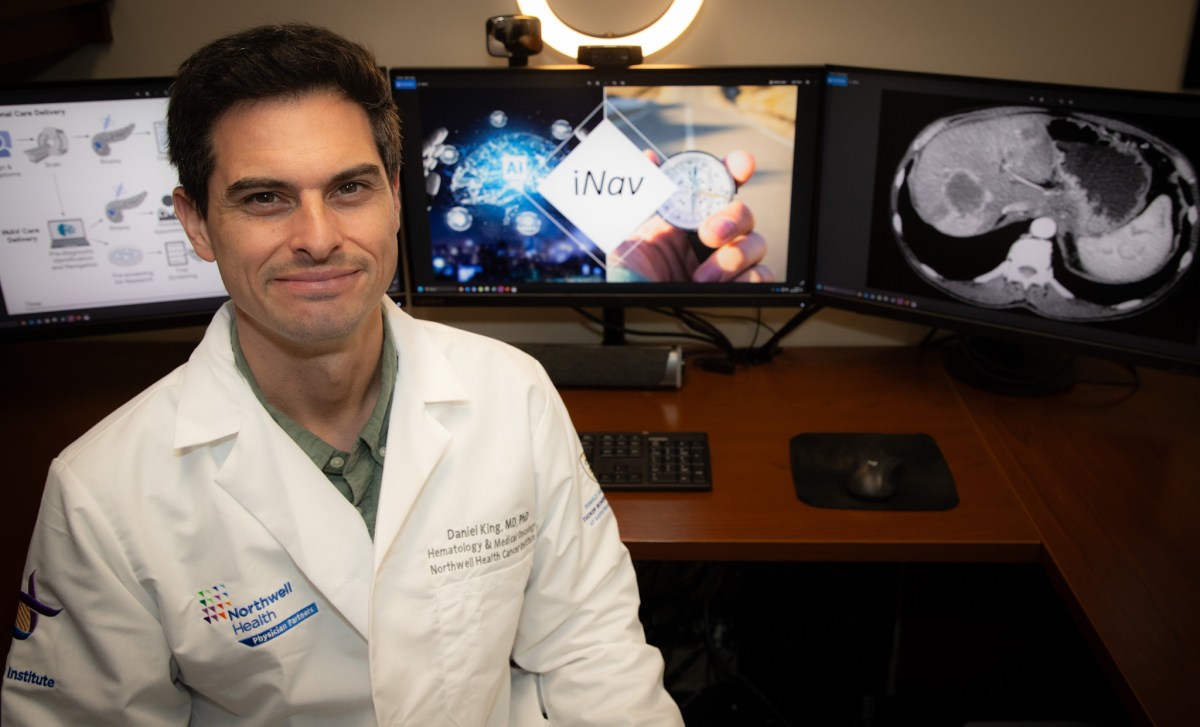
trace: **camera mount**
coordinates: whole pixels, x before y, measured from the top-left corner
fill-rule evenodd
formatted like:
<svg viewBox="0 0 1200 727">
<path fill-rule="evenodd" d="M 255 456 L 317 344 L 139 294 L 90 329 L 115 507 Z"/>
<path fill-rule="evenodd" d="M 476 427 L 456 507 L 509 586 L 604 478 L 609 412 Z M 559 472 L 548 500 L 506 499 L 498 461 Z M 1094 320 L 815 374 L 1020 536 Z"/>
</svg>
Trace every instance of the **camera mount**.
<svg viewBox="0 0 1200 727">
<path fill-rule="evenodd" d="M 626 67 L 642 63 L 643 59 L 642 47 L 636 45 L 624 46 L 590 45 L 578 47 L 577 62 L 582 65 L 587 65 L 595 67 Z"/>
</svg>

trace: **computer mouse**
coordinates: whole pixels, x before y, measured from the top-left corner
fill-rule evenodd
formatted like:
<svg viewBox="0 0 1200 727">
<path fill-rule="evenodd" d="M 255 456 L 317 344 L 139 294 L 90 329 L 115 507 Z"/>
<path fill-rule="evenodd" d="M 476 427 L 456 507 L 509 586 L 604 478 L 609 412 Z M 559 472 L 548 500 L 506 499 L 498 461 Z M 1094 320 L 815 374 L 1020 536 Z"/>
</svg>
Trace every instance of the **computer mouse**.
<svg viewBox="0 0 1200 727">
<path fill-rule="evenodd" d="M 863 456 L 857 463 L 846 484 L 847 491 L 855 497 L 867 500 L 886 500 L 894 495 L 903 473 L 903 463 L 900 458 L 892 455 L 873 455 Z"/>
</svg>

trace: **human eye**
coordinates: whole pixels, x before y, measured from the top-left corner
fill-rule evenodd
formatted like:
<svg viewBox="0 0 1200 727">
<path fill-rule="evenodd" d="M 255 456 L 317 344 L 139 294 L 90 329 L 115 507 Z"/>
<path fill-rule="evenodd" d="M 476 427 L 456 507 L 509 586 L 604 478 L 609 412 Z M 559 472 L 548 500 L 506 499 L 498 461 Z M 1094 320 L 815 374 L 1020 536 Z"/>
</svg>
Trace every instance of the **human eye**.
<svg viewBox="0 0 1200 727">
<path fill-rule="evenodd" d="M 269 190 L 255 190 L 241 196 L 237 201 L 239 208 L 248 214 L 259 216 L 279 214 L 289 208 L 287 198 L 278 192 Z"/>
<path fill-rule="evenodd" d="M 370 191 L 370 185 L 360 180 L 355 180 L 342 183 L 335 188 L 335 195 L 342 197 L 351 197 L 362 196 L 366 194 Z"/>
<path fill-rule="evenodd" d="M 328 187 L 327 198 L 333 203 L 343 205 L 353 205 L 368 204 L 374 201 L 384 187 L 386 180 L 382 171 L 377 164 L 364 163 L 349 167 L 332 177 Z"/>
<path fill-rule="evenodd" d="M 377 185 L 366 179 L 356 178 L 338 182 L 332 189 L 329 198 L 331 203 L 343 207 L 356 207 L 370 204 L 376 197 Z"/>
</svg>

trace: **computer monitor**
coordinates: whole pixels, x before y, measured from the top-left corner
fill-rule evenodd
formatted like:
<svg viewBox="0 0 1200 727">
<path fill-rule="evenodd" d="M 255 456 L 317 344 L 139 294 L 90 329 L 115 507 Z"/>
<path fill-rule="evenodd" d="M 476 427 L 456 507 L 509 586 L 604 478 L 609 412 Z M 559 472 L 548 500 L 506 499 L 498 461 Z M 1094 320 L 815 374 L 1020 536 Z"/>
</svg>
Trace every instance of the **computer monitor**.
<svg viewBox="0 0 1200 727">
<path fill-rule="evenodd" d="M 171 195 L 178 182 L 176 170 L 168 161 L 165 116 L 171 78 L 160 77 L 0 86 L 0 303 L 0 342 L 203 324 L 228 297 L 215 265 L 198 259 L 175 215 Z M 390 294 L 402 300 L 401 277 L 398 272 Z"/>
<path fill-rule="evenodd" d="M 84 334 L 140 327 L 197 323 L 209 316 L 227 296 L 214 266 L 197 259 L 174 213 L 171 196 L 178 177 L 167 157 L 165 115 L 170 78 L 148 78 L 7 86 L 0 88 L 0 289 L 3 305 L 0 330 L 2 340 Z"/>
<path fill-rule="evenodd" d="M 391 79 L 404 130 L 403 227 L 413 305 L 651 306 L 803 306 L 810 296 L 810 254 L 822 72 L 818 67 L 699 68 L 638 66 L 631 68 L 392 68 Z M 737 281 L 705 282 L 696 267 L 711 251 L 691 240 L 702 219 L 733 200 L 745 203 L 767 248 L 760 267 Z M 739 186 L 721 161 L 736 151 L 748 151 L 756 163 L 753 176 Z M 653 237 L 650 228 L 669 234 Z"/>
<path fill-rule="evenodd" d="M 1035 362 L 1055 360 L 1059 353 L 1083 352 L 1194 372 L 1200 370 L 1200 274 L 1193 269 L 1197 250 L 1197 165 L 1200 161 L 1200 97 L 832 66 L 826 76 L 815 278 L 816 297 L 824 304 L 917 321 L 1013 345 L 1012 363 L 1029 363 L 1030 384 L 1043 374 Z"/>
</svg>

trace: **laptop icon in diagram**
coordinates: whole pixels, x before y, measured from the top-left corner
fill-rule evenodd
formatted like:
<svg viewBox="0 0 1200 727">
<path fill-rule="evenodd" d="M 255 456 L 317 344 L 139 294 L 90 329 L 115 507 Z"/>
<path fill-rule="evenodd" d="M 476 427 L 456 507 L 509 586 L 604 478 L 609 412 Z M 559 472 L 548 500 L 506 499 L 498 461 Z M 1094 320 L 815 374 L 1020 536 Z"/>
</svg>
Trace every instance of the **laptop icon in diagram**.
<svg viewBox="0 0 1200 727">
<path fill-rule="evenodd" d="M 62 219 L 48 221 L 51 241 L 51 248 L 76 247 L 89 245 L 82 219 Z"/>
</svg>

